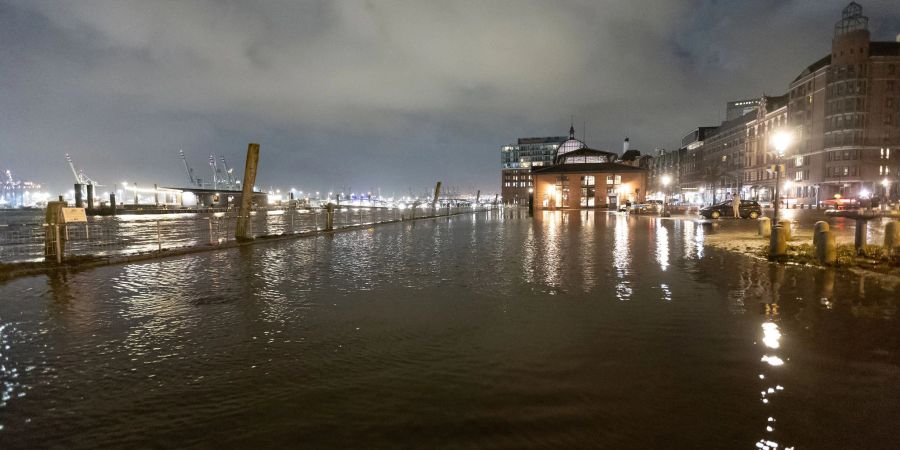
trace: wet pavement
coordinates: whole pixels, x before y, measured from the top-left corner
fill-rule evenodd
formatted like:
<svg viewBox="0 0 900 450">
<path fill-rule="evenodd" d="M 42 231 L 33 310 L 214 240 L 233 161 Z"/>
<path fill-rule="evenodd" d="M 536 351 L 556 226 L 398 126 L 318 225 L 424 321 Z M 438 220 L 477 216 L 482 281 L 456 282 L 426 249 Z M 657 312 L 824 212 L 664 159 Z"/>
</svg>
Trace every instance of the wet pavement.
<svg viewBox="0 0 900 450">
<path fill-rule="evenodd" d="M 694 222 L 585 211 L 539 213 L 532 219 L 516 210 L 381 226 L 377 228 L 103 268 L 73 274 L 24 278 L 0 285 L 0 369 L 4 392 L 0 406 L 0 449 L 32 446 L 83 447 L 286 446 L 313 448 L 479 447 L 486 448 L 696 448 L 896 448 L 900 443 L 893 426 L 900 418 L 900 338 L 896 290 L 879 278 L 838 271 L 770 264 L 705 246 L 710 229 Z"/>
</svg>

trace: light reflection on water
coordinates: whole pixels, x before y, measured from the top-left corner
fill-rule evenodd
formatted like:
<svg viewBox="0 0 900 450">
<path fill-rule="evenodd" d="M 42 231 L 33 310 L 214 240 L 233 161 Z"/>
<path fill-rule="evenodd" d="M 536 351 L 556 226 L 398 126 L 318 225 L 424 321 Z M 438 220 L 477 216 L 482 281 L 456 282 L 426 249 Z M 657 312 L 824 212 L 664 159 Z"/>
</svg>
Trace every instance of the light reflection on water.
<svg viewBox="0 0 900 450">
<path fill-rule="evenodd" d="M 620 214 L 615 217 L 614 233 L 613 263 L 617 280 L 615 285 L 616 295 L 618 300 L 629 300 L 631 296 L 632 291 L 628 277 L 630 273 L 631 254 L 630 249 L 629 234 L 628 215 Z"/>
<path fill-rule="evenodd" d="M 379 228 L 16 281 L 0 286 L 0 371 L 5 405 L 0 406 L 0 443 L 4 449 L 33 446 L 88 447 L 210 446 L 291 445 L 301 439 L 308 447 L 578 447 L 685 448 L 701 442 L 716 449 L 774 444 L 803 447 L 875 447 L 892 439 L 890 424 L 900 415 L 889 403 L 872 401 L 900 396 L 900 342 L 894 292 L 874 278 L 841 272 L 788 268 L 703 248 L 701 225 L 609 212 L 537 212 L 534 218 L 506 212 L 397 224 Z M 875 422 L 852 414 L 865 409 Z"/>
</svg>

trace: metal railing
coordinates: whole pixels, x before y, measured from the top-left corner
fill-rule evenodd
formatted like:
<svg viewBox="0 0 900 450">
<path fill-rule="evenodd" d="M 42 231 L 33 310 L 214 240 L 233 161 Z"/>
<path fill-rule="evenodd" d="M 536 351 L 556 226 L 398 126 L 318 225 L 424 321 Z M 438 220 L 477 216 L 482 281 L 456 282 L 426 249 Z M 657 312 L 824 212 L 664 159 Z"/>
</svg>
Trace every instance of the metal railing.
<svg viewBox="0 0 900 450">
<path fill-rule="evenodd" d="M 114 217 L 90 217 L 88 223 L 54 224 L 20 224 L 0 225 L 0 263 L 50 261 L 76 257 L 98 257 L 138 255 L 171 250 L 215 246 L 234 241 L 238 218 L 237 212 L 218 212 L 210 214 L 173 215 L 173 217 L 133 218 L 125 219 Z M 250 213 L 250 235 L 255 238 L 301 234 L 325 230 L 327 213 L 323 208 L 307 209 L 261 210 Z M 491 206 L 461 206 L 409 209 L 387 208 L 347 207 L 334 210 L 333 229 L 442 216 L 489 210 Z"/>
</svg>

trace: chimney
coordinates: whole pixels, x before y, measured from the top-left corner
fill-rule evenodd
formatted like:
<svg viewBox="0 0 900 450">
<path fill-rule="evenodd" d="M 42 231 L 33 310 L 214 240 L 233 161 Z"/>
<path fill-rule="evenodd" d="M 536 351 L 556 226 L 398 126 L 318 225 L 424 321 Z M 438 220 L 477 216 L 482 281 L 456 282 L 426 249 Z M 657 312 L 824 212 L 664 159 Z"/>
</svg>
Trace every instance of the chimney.
<svg viewBox="0 0 900 450">
<path fill-rule="evenodd" d="M 624 140 L 623 145 L 623 154 L 629 150 L 630 146 L 630 140 L 627 136 Z"/>
</svg>

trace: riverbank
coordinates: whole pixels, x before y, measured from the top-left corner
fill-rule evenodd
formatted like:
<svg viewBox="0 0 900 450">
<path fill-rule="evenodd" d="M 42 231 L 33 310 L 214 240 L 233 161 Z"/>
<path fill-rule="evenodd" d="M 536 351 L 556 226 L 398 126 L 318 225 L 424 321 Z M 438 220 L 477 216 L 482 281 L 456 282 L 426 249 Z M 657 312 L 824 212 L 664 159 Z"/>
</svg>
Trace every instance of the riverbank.
<svg viewBox="0 0 900 450">
<path fill-rule="evenodd" d="M 820 265 L 815 257 L 815 250 L 812 245 L 813 231 L 811 227 L 794 224 L 792 231 L 792 238 L 788 243 L 788 254 L 778 262 L 783 263 L 856 271 L 865 274 L 882 277 L 895 286 L 900 285 L 900 259 L 896 256 L 890 258 L 877 242 L 872 242 L 858 256 L 855 250 L 853 228 L 842 226 L 832 227 L 837 245 L 837 263 L 832 266 Z M 756 229 L 757 221 L 728 219 L 709 220 L 701 219 L 695 216 L 672 216 L 672 219 L 693 222 L 705 228 L 704 243 L 710 247 L 737 253 L 761 260 L 769 260 L 768 255 L 769 238 L 758 235 Z"/>
</svg>

